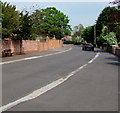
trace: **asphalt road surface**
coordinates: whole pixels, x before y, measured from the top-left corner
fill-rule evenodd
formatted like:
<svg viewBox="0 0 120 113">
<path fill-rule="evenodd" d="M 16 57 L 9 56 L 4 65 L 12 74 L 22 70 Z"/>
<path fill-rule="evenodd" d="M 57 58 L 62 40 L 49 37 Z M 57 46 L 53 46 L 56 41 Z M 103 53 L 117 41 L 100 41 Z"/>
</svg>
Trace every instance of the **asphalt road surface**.
<svg viewBox="0 0 120 113">
<path fill-rule="evenodd" d="M 42 88 L 47 85 L 54 82 L 61 78 L 64 78 L 72 72 L 72 76 L 70 77 L 62 83 L 52 88 L 48 91 L 37 97 L 28 101 L 22 102 L 15 104 L 11 107 L 6 107 L 6 110 L 11 111 L 117 111 L 118 109 L 118 68 L 119 63 L 118 61 L 118 57 L 95 48 L 95 52 L 89 51 L 82 51 L 81 46 L 71 46 L 67 48 L 73 47 L 68 51 L 62 53 L 63 49 L 56 50 L 53 52 L 61 52 L 61 53 L 37 58 L 10 63 L 4 64 L 2 66 L 2 85 L 3 89 L 2 93 L 3 99 L 3 106 L 7 105 L 10 103 L 15 102 L 20 99 L 32 93 L 32 92 Z M 99 55 L 96 57 L 94 56 Z"/>
</svg>

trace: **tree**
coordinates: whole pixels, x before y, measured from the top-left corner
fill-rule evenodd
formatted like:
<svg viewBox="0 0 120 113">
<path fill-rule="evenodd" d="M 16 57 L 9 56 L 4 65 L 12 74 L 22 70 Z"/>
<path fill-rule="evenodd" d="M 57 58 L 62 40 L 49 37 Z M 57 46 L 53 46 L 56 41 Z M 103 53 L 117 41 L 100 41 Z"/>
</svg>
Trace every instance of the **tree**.
<svg viewBox="0 0 120 113">
<path fill-rule="evenodd" d="M 108 45 L 110 46 L 118 43 L 117 42 L 116 36 L 114 32 L 109 32 L 108 33 L 107 28 L 105 25 L 102 30 L 102 32 L 100 36 L 101 37 L 97 37 L 97 44 L 100 46 L 104 45 Z"/>
<path fill-rule="evenodd" d="M 80 25 L 74 27 L 73 30 L 73 39 L 79 41 L 81 40 L 81 36 L 84 29 L 84 26 L 82 24 L 78 24 Z"/>
<path fill-rule="evenodd" d="M 20 54 L 22 54 L 22 40 L 30 40 L 34 39 L 33 36 L 32 30 L 33 28 L 32 27 L 33 23 L 32 25 L 32 20 L 31 20 L 28 12 L 24 12 L 26 13 L 24 15 L 22 11 L 20 14 L 20 21 L 19 19 L 20 23 L 20 27 L 18 31 L 16 32 L 17 34 L 17 36 L 13 36 L 13 40 L 14 39 L 20 40 Z"/>
<path fill-rule="evenodd" d="M 22 40 L 22 39 L 26 40 L 30 39 L 28 40 L 33 39 L 33 34 L 32 36 L 33 32 L 32 33 L 33 29 L 32 24 L 33 26 L 32 21 L 28 12 L 27 11 L 24 15 L 22 11 L 20 14 L 20 15 L 20 29 L 17 31 L 18 35 L 16 38 Z M 15 38 L 15 37 L 14 36 L 14 38 Z"/>
<path fill-rule="evenodd" d="M 89 26 L 87 27 L 86 27 L 82 33 L 82 38 L 89 43 L 94 43 L 94 26 Z"/>
<path fill-rule="evenodd" d="M 109 46 L 118 44 L 117 43 L 116 36 L 114 32 L 109 32 L 108 34 L 104 36 L 104 35 L 101 34 L 101 35 L 98 39 L 97 41 L 99 46 L 104 45 L 108 45 Z"/>
<path fill-rule="evenodd" d="M 116 37 L 119 44 L 120 42 L 120 26 L 116 26 L 115 33 L 116 33 Z"/>
<path fill-rule="evenodd" d="M 16 6 L 13 6 L 8 3 L 4 2 L 6 3 L 2 3 L 1 1 L 2 9 L 2 16 L 1 14 L 2 18 L 2 37 L 5 38 L 11 37 L 13 32 L 17 31 L 19 28 L 19 23 L 20 25 L 19 18 L 19 13 L 20 12 L 16 11 Z"/>
<path fill-rule="evenodd" d="M 105 7 L 99 16 L 96 24 L 96 35 L 99 36 L 101 36 L 99 35 L 103 32 L 102 31 L 103 26 L 108 26 L 109 25 L 109 21 L 111 18 L 111 14 L 116 11 L 118 10 L 114 7 L 106 7 L 106 9 Z"/>
<path fill-rule="evenodd" d="M 118 42 L 120 42 L 120 34 L 119 36 L 120 32 L 120 10 L 113 12 L 110 17 L 112 18 L 109 20 L 108 28 L 109 26 L 110 31 L 115 32 Z"/>
<path fill-rule="evenodd" d="M 48 32 L 50 37 L 54 37 L 57 36 L 57 39 L 62 39 L 60 38 L 64 36 L 61 29 L 57 27 L 54 27 L 50 29 L 49 32 Z"/>
<path fill-rule="evenodd" d="M 108 33 L 113 32 L 114 32 L 114 33 L 116 36 L 118 42 L 120 42 L 120 37 L 119 33 L 120 29 L 119 24 L 120 26 L 120 11 L 114 7 L 107 7 L 104 9 L 103 10 L 98 18 L 96 26 L 97 32 L 97 38 L 100 38 L 99 42 L 101 40 L 102 30 L 103 27 L 106 26 L 107 26 Z"/>
<path fill-rule="evenodd" d="M 54 34 L 56 38 L 60 39 L 65 35 L 70 35 L 71 33 L 71 28 L 69 24 L 68 26 L 69 21 L 68 16 L 67 16 L 63 13 L 58 10 L 54 7 L 49 7 L 40 11 L 41 10 L 38 10 L 32 14 L 32 17 L 34 22 L 34 26 L 36 29 L 38 34 L 43 35 L 47 35 L 51 37 L 54 37 Z M 38 16 L 35 16 L 36 15 Z"/>
<path fill-rule="evenodd" d="M 31 19 L 33 24 L 34 33 L 39 36 L 40 35 L 42 35 L 41 28 L 41 26 L 40 25 L 45 22 L 44 21 L 42 18 L 43 18 L 43 12 L 42 14 L 41 10 L 35 10 L 35 12 L 31 15 Z"/>
</svg>

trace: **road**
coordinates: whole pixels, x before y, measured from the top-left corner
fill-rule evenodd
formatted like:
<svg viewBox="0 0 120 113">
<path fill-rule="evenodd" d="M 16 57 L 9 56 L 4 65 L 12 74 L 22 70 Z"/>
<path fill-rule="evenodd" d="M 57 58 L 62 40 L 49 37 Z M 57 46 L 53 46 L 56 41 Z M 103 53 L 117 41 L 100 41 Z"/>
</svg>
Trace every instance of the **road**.
<svg viewBox="0 0 120 113">
<path fill-rule="evenodd" d="M 10 104 L 8 103 L 15 104 L 11 106 L 6 106 L 5 110 L 16 111 L 117 111 L 118 109 L 118 67 L 119 63 L 117 57 L 111 54 L 102 51 L 96 48 L 94 52 L 90 51 L 82 51 L 81 47 L 77 46 L 69 46 L 73 48 L 72 49 L 63 53 L 59 50 L 54 52 L 61 52 L 61 53 L 42 57 L 38 58 L 30 59 L 11 63 L 3 64 L 2 74 L 3 100 L 3 106 Z M 21 102 L 18 104 L 16 100 L 18 100 L 28 95 L 33 93 L 33 91 L 36 91 L 51 83 L 55 84 L 55 82 L 61 78 L 66 78 L 68 75 L 69 78 L 49 90 L 33 99 L 29 99 L 23 103 Z M 71 73 L 71 71 L 73 76 L 69 76 Z M 96 57 L 94 56 L 99 55 Z"/>
</svg>

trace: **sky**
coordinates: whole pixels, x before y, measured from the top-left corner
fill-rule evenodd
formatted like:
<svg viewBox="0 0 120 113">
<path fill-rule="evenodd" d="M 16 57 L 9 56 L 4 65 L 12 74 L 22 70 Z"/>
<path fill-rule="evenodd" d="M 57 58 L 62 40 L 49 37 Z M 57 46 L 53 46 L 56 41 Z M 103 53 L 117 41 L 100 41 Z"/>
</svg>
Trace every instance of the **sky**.
<svg viewBox="0 0 120 113">
<path fill-rule="evenodd" d="M 2 1 L 15 2 L 110 2 L 115 0 L 2 0 Z"/>
<path fill-rule="evenodd" d="M 19 0 L 2 0 L 3 2 L 6 1 L 11 4 L 14 5 L 16 5 L 17 9 L 17 10 L 21 11 L 25 9 L 26 9 L 31 12 L 36 9 L 39 8 L 43 8 L 41 9 L 48 7 L 55 7 L 59 10 L 64 13 L 68 16 L 70 20 L 70 21 L 69 25 L 70 24 L 72 28 L 77 25 L 81 24 L 85 27 L 87 27 L 95 24 L 98 17 L 101 12 L 105 7 L 110 6 L 110 3 L 109 5 L 110 0 L 109 1 L 108 3 L 108 0 L 103 0 L 105 1 L 107 2 L 101 2 L 102 0 L 88 0 L 84 0 L 84 2 L 81 0 L 78 1 L 80 2 L 73 2 L 73 0 L 69 1 L 71 0 L 65 0 L 70 2 L 53 2 L 53 1 L 49 2 L 43 2 L 44 1 L 42 0 L 42 2 L 37 2 L 39 0 L 29 0 L 29 2 L 26 0 L 20 0 L 22 2 L 18 2 Z M 54 1 L 58 1 L 59 0 L 54 0 Z M 49 1 L 51 0 L 46 0 Z M 92 2 L 95 1 L 97 2 Z M 99 2 L 97 1 L 101 1 Z M 88 1 L 90 2 L 87 2 Z"/>
</svg>

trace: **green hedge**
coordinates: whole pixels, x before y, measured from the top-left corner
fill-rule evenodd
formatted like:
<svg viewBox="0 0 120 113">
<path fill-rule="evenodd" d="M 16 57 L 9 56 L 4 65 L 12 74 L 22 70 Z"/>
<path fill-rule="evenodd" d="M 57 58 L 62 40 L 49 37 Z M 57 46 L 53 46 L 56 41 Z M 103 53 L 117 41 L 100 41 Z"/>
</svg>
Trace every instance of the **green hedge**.
<svg viewBox="0 0 120 113">
<path fill-rule="evenodd" d="M 65 41 L 62 43 L 67 44 L 72 44 L 77 45 L 84 44 L 82 42 L 72 41 Z"/>
</svg>

